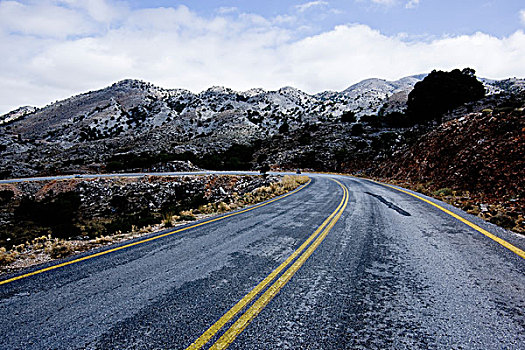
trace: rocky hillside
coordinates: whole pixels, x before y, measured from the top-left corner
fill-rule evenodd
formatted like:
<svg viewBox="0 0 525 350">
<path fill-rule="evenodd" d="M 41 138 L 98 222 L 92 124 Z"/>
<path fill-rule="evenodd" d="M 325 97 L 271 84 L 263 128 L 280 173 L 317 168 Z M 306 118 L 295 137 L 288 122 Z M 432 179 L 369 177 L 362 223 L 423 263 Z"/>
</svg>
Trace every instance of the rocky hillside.
<svg viewBox="0 0 525 350">
<path fill-rule="evenodd" d="M 250 169 L 263 162 L 279 166 L 320 168 L 335 170 L 344 163 L 359 163 L 362 157 L 383 156 L 405 141 L 404 130 L 394 130 L 378 122 L 377 115 L 402 110 L 406 107 L 408 92 L 426 75 L 418 75 L 391 82 L 379 79 L 368 79 L 340 92 L 326 92 L 310 95 L 289 86 L 273 92 L 255 88 L 241 93 L 222 87 L 213 87 L 198 94 L 183 89 L 165 89 L 137 80 L 124 80 L 104 89 L 75 96 L 40 109 L 24 107 L 0 117 L 0 178 L 62 173 L 95 172 L 146 169 L 164 169 L 168 161 L 191 161 L 204 168 L 221 169 Z M 486 80 L 485 85 L 495 92 L 520 90 L 524 85 L 522 81 L 514 79 L 500 82 Z M 316 152 L 315 160 L 310 156 Z"/>
<path fill-rule="evenodd" d="M 431 132 L 425 135 L 413 145 L 397 152 L 393 157 L 370 169 L 371 174 L 378 177 L 413 183 L 425 183 L 430 190 L 451 192 L 457 190 L 463 192 L 468 191 L 468 196 L 474 197 L 479 207 L 473 212 L 490 210 L 489 205 L 499 203 L 505 205 L 504 212 L 520 224 L 524 226 L 523 219 L 525 208 L 525 93 L 500 103 L 499 107 L 487 108 L 480 112 L 467 114 L 444 123 Z M 493 215 L 499 215 L 496 211 Z"/>
<path fill-rule="evenodd" d="M 167 177 L 146 176 L 139 178 L 102 178 L 43 181 L 12 184 L 0 184 L 0 247 L 10 247 L 28 242 L 37 237 L 51 235 L 55 238 L 72 238 L 85 239 L 122 232 L 131 231 L 133 226 L 139 227 L 161 223 L 168 215 L 173 216 L 188 210 L 197 213 L 197 207 L 211 203 L 228 202 L 235 196 L 251 193 L 255 189 L 279 181 L 279 177 L 245 176 L 225 176 L 207 175 L 205 176 Z"/>
</svg>

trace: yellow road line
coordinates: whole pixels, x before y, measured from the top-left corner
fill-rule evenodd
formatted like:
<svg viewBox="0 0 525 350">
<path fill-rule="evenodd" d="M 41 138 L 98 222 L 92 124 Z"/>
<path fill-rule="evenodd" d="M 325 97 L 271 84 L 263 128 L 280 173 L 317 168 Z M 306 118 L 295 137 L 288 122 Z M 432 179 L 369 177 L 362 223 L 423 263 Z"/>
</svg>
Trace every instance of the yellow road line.
<svg viewBox="0 0 525 350">
<path fill-rule="evenodd" d="M 348 191 L 345 186 L 338 182 L 343 189 L 344 193 L 344 203 L 337 214 L 326 227 L 322 233 L 314 242 L 294 263 L 284 274 L 264 292 L 245 313 L 241 315 L 237 321 L 209 348 L 212 349 L 226 349 L 236 338 L 262 310 L 279 292 L 306 261 L 318 247 L 342 215 L 348 203 Z"/>
<path fill-rule="evenodd" d="M 205 221 L 186 227 L 168 232 L 142 240 L 121 246 L 96 253 L 62 263 L 44 268 L 28 273 L 17 276 L 1 281 L 0 280 L 0 285 L 6 284 L 18 280 L 39 274 L 62 267 L 104 255 L 155 240 L 198 227 L 244 213 L 267 205 L 291 195 L 307 187 L 311 182 L 311 178 L 305 185 L 304 185 L 286 194 L 268 201 L 253 206 L 242 210 L 225 215 Z"/>
<path fill-rule="evenodd" d="M 525 259 L 525 252 L 519 248 L 489 232 L 475 224 L 466 219 L 435 203 L 418 195 L 391 185 L 372 180 L 368 180 L 387 187 L 388 187 L 407 194 L 429 204 L 451 216 L 462 222 L 477 231 L 518 255 L 520 257 Z"/>
<path fill-rule="evenodd" d="M 274 270 L 261 282 L 255 287 L 239 301 L 187 348 L 187 350 L 200 349 L 227 323 L 248 304 L 271 282 L 308 246 L 329 223 L 344 204 L 346 193 L 343 191 L 343 197 L 337 208 L 329 216 L 315 231 L 310 237 L 279 266 Z"/>
</svg>

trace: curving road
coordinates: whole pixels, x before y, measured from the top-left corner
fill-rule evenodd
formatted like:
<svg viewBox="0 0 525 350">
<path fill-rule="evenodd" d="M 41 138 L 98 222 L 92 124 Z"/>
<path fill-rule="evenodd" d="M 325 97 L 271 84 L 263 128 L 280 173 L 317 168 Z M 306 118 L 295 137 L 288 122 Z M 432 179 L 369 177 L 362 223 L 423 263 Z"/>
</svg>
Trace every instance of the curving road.
<svg viewBox="0 0 525 350">
<path fill-rule="evenodd" d="M 136 240 L 131 246 L 113 246 L 111 252 L 66 259 L 64 266 L 43 271 L 44 266 L 22 272 L 26 277 L 7 276 L 0 284 L 0 349 L 183 349 L 189 347 L 248 349 L 525 349 L 525 259 L 519 256 L 525 247 L 525 238 L 491 225 L 440 202 L 420 196 L 446 209 L 448 213 L 406 193 L 366 180 L 347 177 L 310 174 L 312 182 L 293 194 L 250 210 L 192 227 L 145 242 Z M 497 242 L 450 215 L 455 213 L 504 240 Z"/>
</svg>

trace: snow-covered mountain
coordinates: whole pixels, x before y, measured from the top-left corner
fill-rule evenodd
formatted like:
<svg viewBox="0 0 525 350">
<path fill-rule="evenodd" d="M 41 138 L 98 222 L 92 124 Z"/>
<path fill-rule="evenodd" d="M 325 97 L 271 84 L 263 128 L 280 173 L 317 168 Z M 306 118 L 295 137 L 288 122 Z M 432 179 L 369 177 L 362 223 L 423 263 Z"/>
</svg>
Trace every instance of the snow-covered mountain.
<svg viewBox="0 0 525 350">
<path fill-rule="evenodd" d="M 19 108 L 1 116 L 0 117 L 0 125 L 6 124 L 17 120 L 35 112 L 37 109 L 36 107 L 28 106 L 24 106 Z"/>
<path fill-rule="evenodd" d="M 377 114 L 382 110 L 388 112 L 405 109 L 408 94 L 417 82 L 427 76 L 422 74 L 391 81 L 380 79 L 367 79 L 339 92 L 329 91 L 311 95 L 292 87 L 284 87 L 276 91 L 256 89 L 240 92 L 223 87 L 213 87 L 196 94 L 184 89 L 165 89 L 139 80 L 123 80 L 101 90 L 84 93 L 49 105 L 43 108 L 23 107 L 0 117 L 0 166 L 11 175 L 31 175 L 49 168 L 50 164 L 60 170 L 86 164 L 105 164 L 112 155 L 132 152 L 156 154 L 190 151 L 196 153 L 211 153 L 226 149 L 233 144 L 251 144 L 257 140 L 268 140 L 286 131 L 307 136 L 312 128 L 331 126 L 324 131 L 326 139 L 330 138 L 330 130 L 337 130 L 341 134 L 330 141 L 330 147 L 335 149 L 350 132 L 349 125 L 340 130 L 341 116 L 345 111 L 352 111 L 358 117 Z M 498 81 L 483 79 L 484 83 L 490 93 L 525 91 L 525 79 L 511 79 Z"/>
</svg>

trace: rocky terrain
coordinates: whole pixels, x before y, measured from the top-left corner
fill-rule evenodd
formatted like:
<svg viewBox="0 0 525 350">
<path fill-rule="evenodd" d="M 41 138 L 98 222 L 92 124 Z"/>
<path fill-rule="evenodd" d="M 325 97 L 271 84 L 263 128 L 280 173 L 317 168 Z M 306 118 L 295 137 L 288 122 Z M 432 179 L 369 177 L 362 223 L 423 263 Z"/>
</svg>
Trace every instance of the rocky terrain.
<svg viewBox="0 0 525 350">
<path fill-rule="evenodd" d="M 384 179 L 396 181 L 438 197 L 444 197 L 454 204 L 474 214 L 478 214 L 494 223 L 525 234 L 525 93 L 510 99 L 496 100 L 488 98 L 473 105 L 485 108 L 481 111 L 465 114 L 442 124 L 424 136 L 411 146 L 400 149 L 392 157 L 369 169 L 369 174 Z"/>
<path fill-rule="evenodd" d="M 146 176 L 139 178 L 103 178 L 42 181 L 11 184 L 0 184 L 0 246 L 9 247 L 30 241 L 36 237 L 50 234 L 57 238 L 84 237 L 88 238 L 128 231 L 134 226 L 139 227 L 159 223 L 168 216 L 179 216 L 189 210 L 194 210 L 209 203 L 223 202 L 228 203 L 233 196 L 239 196 L 251 192 L 257 188 L 279 181 L 279 177 L 247 176 L 229 176 L 203 175 L 201 176 L 167 177 Z"/>
<path fill-rule="evenodd" d="M 1 117 L 0 149 L 2 153 L 4 177 L 8 177 L 60 172 L 101 171 L 109 161 L 127 154 L 136 154 L 140 151 L 154 157 L 160 154 L 180 154 L 185 152 L 210 154 L 223 152 L 234 144 L 251 145 L 259 140 L 267 140 L 285 129 L 298 130 L 310 125 L 337 123 L 344 112 L 352 109 L 358 116 L 367 113 L 376 113 L 383 103 L 392 93 L 409 90 L 420 77 L 405 78 L 397 82 L 371 79 L 355 85 L 342 92 L 327 92 L 312 96 L 291 87 L 286 87 L 276 91 L 267 91 L 256 89 L 240 92 L 220 87 L 213 87 L 199 94 L 194 94 L 185 90 L 166 90 L 141 81 L 127 80 L 119 82 L 105 89 L 80 95 L 53 104 L 39 110 L 25 107 Z"/>
<path fill-rule="evenodd" d="M 24 107 L 0 117 L 0 177 L 6 178 L 39 175 L 165 168 L 168 162 L 188 160 L 201 167 L 213 169 L 245 169 L 256 168 L 263 162 L 279 166 L 299 166 L 337 170 L 342 163 L 349 162 L 342 153 L 364 154 L 369 158 L 369 154 L 405 141 L 399 130 L 392 130 L 379 122 L 378 116 L 405 109 L 408 91 L 426 75 L 418 75 L 391 82 L 379 79 L 368 79 L 340 92 L 326 92 L 310 95 L 289 86 L 272 92 L 256 89 L 240 92 L 221 87 L 213 87 L 198 94 L 179 89 L 165 89 L 137 80 L 124 80 L 104 89 L 75 96 L 40 109 Z M 512 79 L 505 81 L 484 81 L 491 92 L 498 93 L 523 89 L 523 80 Z M 185 170 L 184 163 L 173 163 L 166 168 L 176 170 Z M 310 162 L 311 152 L 322 153 Z"/>
<path fill-rule="evenodd" d="M 258 203 L 284 194 L 307 182 L 307 176 L 261 176 L 204 175 L 200 176 L 170 177 L 146 176 L 138 178 L 101 178 L 42 181 L 0 185 L 0 273 L 8 272 L 99 247 L 103 245 L 124 241 L 157 231 Z"/>
<path fill-rule="evenodd" d="M 385 179 L 406 181 L 407 186 L 426 184 L 421 189 L 432 193 L 444 189 L 476 199 L 463 205 L 468 210 L 493 217 L 507 217 L 507 225 L 519 231 L 524 210 L 523 195 L 523 116 L 525 80 L 513 78 L 500 81 L 481 79 L 486 91 L 485 97 L 449 110 L 438 120 L 407 125 L 404 119 L 408 96 L 415 84 L 428 76 L 423 74 L 404 78 L 394 82 L 378 79 L 367 79 L 340 92 L 326 91 L 312 96 L 290 86 L 272 92 L 256 88 L 241 93 L 222 87 L 214 87 L 197 94 L 181 89 L 165 89 L 138 80 L 124 80 L 102 90 L 92 91 L 57 102 L 43 108 L 23 107 L 0 117 L 0 178 L 77 173 L 94 173 L 149 170 L 154 171 L 184 171 L 202 169 L 227 170 L 258 169 L 269 166 L 275 169 L 306 169 L 367 174 Z M 504 209 L 488 210 L 497 203 L 504 203 Z M 163 203 L 153 203 L 156 208 L 162 208 Z"/>
</svg>

